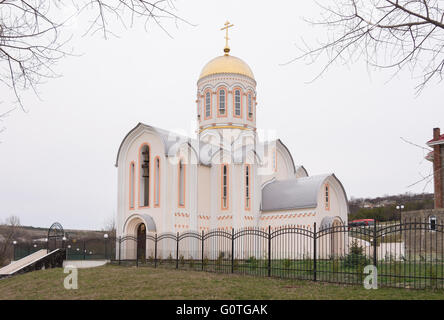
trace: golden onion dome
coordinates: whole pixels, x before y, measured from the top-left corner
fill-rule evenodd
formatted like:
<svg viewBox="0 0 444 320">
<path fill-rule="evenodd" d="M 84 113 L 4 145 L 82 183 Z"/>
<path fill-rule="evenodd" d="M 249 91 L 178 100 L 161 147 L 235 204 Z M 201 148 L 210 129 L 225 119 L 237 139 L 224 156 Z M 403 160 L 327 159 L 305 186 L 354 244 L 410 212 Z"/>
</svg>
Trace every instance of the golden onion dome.
<svg viewBox="0 0 444 320">
<path fill-rule="evenodd" d="M 239 58 L 226 54 L 227 55 L 220 56 L 213 59 L 206 64 L 202 70 L 200 75 L 199 80 L 209 75 L 230 73 L 243 75 L 252 78 L 254 81 L 254 76 L 252 71 L 248 65 L 244 61 Z"/>
</svg>

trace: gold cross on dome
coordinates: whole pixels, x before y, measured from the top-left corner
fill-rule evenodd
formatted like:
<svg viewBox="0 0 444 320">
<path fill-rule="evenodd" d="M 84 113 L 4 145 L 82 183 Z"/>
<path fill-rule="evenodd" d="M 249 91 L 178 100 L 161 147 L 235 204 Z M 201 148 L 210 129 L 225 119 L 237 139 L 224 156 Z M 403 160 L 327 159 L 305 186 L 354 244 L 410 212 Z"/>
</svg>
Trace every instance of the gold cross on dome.
<svg viewBox="0 0 444 320">
<path fill-rule="evenodd" d="M 224 49 L 225 55 L 228 55 L 229 51 L 230 53 L 230 47 L 229 49 L 228 42 L 229 39 L 228 34 L 228 29 L 234 26 L 232 23 L 231 25 L 229 21 L 227 21 L 224 25 L 226 26 L 220 29 L 222 30 L 226 30 L 226 34 L 225 38 L 226 40 L 226 44 Z"/>
</svg>

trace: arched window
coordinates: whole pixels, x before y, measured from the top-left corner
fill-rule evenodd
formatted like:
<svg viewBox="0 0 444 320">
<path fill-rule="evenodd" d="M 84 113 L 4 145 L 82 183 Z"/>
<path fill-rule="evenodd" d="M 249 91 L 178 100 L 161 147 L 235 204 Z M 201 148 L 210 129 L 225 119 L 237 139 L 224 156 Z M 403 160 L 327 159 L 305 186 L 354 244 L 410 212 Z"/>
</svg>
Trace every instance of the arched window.
<svg viewBox="0 0 444 320">
<path fill-rule="evenodd" d="M 210 118 L 211 116 L 211 94 L 208 90 L 205 94 L 205 119 Z"/>
<path fill-rule="evenodd" d="M 160 161 L 159 157 L 156 157 L 155 160 L 155 186 L 154 193 L 155 191 L 154 201 L 154 205 L 155 207 L 159 207 L 160 205 Z"/>
<path fill-rule="evenodd" d="M 181 207 L 185 207 L 185 165 L 182 160 L 180 160 L 178 166 L 178 194 L 179 192 L 178 199 L 178 206 Z"/>
<path fill-rule="evenodd" d="M 134 209 L 134 195 L 135 177 L 135 166 L 134 162 L 132 162 L 130 163 L 129 182 L 129 205 L 130 209 Z"/>
<path fill-rule="evenodd" d="M 241 103 L 241 90 L 239 89 L 235 89 L 234 92 L 234 116 L 237 117 L 241 117 L 242 104 Z"/>
<path fill-rule="evenodd" d="M 325 186 L 325 209 L 328 210 L 330 209 L 330 197 L 329 186 L 327 183 Z"/>
<path fill-rule="evenodd" d="M 429 216 L 429 226 L 430 230 L 435 231 L 436 231 L 437 220 L 436 216 Z"/>
<path fill-rule="evenodd" d="M 221 206 L 223 210 L 226 209 L 228 209 L 228 196 L 229 198 L 228 191 L 229 193 L 228 186 L 228 165 L 224 164 L 223 166 L 222 164 L 221 177 Z"/>
<path fill-rule="evenodd" d="M 226 90 L 224 89 L 220 89 L 218 92 L 218 116 L 225 116 L 226 114 Z"/>
<path fill-rule="evenodd" d="M 249 92 L 247 100 L 248 104 L 248 118 L 249 120 L 253 120 L 253 115 L 252 102 L 253 104 L 252 98 L 252 94 L 250 93 Z"/>
<path fill-rule="evenodd" d="M 246 210 L 250 210 L 251 206 L 251 166 L 247 164 L 246 166 L 245 164 L 245 208 Z"/>
<path fill-rule="evenodd" d="M 149 183 L 150 177 L 150 150 L 149 145 L 145 144 L 140 148 L 139 163 L 139 168 L 140 172 L 139 181 L 139 206 L 144 207 L 149 207 L 149 199 L 150 187 Z"/>
</svg>

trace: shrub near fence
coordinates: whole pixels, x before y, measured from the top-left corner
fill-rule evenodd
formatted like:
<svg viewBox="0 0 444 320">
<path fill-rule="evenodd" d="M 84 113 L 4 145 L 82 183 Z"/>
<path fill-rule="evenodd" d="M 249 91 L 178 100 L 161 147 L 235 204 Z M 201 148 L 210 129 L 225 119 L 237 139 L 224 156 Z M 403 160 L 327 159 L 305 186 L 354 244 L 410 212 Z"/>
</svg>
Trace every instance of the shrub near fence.
<svg viewBox="0 0 444 320">
<path fill-rule="evenodd" d="M 173 234 L 148 235 L 145 242 L 146 254 L 143 260 L 137 252 L 138 239 L 132 236 L 117 239 L 116 263 L 131 263 L 179 269 L 278 277 L 351 284 L 361 284 L 365 276 L 364 269 L 366 265 L 376 265 L 378 272 L 378 286 L 413 288 L 444 288 L 444 265 L 443 226 L 435 223 L 432 230 L 430 222 L 412 220 L 397 222 L 390 225 L 377 223 L 373 226 L 353 227 L 340 225 L 316 227 L 309 229 L 290 227 L 263 230 L 256 228 L 226 231 L 214 230 L 206 233 L 188 232 Z"/>
</svg>

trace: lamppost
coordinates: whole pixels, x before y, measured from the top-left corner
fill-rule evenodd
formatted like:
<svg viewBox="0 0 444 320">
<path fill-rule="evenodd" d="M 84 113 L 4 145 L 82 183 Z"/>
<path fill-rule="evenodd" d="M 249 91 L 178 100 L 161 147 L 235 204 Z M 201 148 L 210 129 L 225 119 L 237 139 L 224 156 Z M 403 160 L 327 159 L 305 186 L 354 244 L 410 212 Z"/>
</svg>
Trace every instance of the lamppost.
<svg viewBox="0 0 444 320">
<path fill-rule="evenodd" d="M 11 260 L 15 261 L 16 255 L 16 249 L 17 241 L 15 240 L 11 243 L 13 243 L 13 259 Z"/>
<path fill-rule="evenodd" d="M 66 248 L 65 247 L 65 241 L 67 240 L 66 236 L 63 236 L 62 241 L 62 249 Z"/>
<path fill-rule="evenodd" d="M 46 245 L 47 253 L 49 253 L 49 243 L 48 238 L 45 238 Z"/>
<path fill-rule="evenodd" d="M 402 205 L 397 205 L 396 208 L 399 212 L 400 229 L 400 233 L 402 236 L 402 220 L 401 222 L 402 218 L 402 210 L 404 209 L 404 205 L 400 204 Z"/>
<path fill-rule="evenodd" d="M 108 237 L 109 237 L 107 233 L 105 233 L 104 236 L 104 244 L 105 250 L 104 255 L 105 261 L 107 258 L 107 241 Z"/>
</svg>

